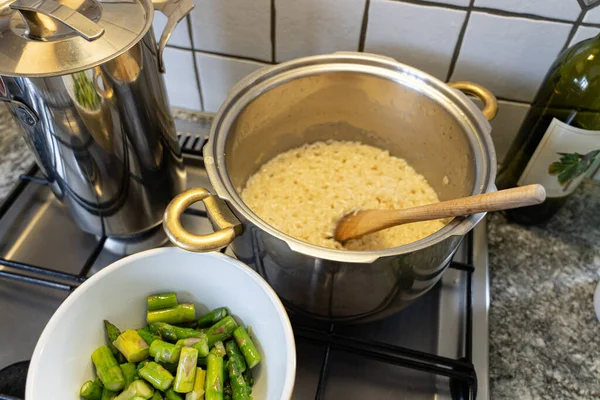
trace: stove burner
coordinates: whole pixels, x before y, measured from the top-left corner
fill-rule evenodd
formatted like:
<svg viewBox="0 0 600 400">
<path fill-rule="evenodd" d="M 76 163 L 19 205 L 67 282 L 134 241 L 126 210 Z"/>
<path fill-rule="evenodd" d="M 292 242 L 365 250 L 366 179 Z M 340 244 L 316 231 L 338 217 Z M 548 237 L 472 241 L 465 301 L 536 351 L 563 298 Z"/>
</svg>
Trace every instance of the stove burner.
<svg viewBox="0 0 600 400">
<path fill-rule="evenodd" d="M 0 371 L 0 400 L 14 400 L 23 399 L 25 396 L 25 388 L 28 368 L 29 368 L 30 361 L 21 361 L 6 367 Z"/>
</svg>

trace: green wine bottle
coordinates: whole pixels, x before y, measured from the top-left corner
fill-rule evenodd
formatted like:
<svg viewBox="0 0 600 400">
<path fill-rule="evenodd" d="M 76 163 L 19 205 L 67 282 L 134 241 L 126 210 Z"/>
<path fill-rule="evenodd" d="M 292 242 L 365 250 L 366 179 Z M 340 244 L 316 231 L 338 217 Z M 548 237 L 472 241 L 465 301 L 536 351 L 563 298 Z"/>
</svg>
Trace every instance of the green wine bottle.
<svg viewBox="0 0 600 400">
<path fill-rule="evenodd" d="M 509 217 L 522 224 L 531 224 L 542 223 L 554 215 L 566 201 L 568 195 L 572 193 L 582 181 L 586 173 L 600 161 L 600 35 L 579 43 L 561 53 L 549 70 L 520 129 L 509 151 L 501 168 L 496 182 L 499 189 L 536 183 L 544 185 L 547 193 L 547 200 L 542 204 L 508 211 Z"/>
</svg>

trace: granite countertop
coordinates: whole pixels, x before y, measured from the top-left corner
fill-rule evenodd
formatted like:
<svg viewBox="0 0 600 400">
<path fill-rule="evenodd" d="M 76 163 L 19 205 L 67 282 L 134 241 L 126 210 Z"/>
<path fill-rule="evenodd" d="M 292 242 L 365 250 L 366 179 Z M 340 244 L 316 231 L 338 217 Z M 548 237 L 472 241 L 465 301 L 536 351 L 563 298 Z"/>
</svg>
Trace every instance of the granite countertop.
<svg viewBox="0 0 600 400">
<path fill-rule="evenodd" d="M 488 217 L 491 309 L 490 314 L 490 372 L 491 400 L 516 399 L 590 399 L 600 397 L 600 325 L 593 310 L 593 294 L 600 274 L 600 185 L 589 180 L 579 188 L 556 217 L 543 226 L 525 227 L 509 222 L 502 214 L 496 213 Z M 0 202 L 4 199 L 18 178 L 33 163 L 33 158 L 17 134 L 17 129 L 4 107 L 0 105 Z M 195 119 L 194 113 L 176 112 L 177 117 Z"/>
</svg>

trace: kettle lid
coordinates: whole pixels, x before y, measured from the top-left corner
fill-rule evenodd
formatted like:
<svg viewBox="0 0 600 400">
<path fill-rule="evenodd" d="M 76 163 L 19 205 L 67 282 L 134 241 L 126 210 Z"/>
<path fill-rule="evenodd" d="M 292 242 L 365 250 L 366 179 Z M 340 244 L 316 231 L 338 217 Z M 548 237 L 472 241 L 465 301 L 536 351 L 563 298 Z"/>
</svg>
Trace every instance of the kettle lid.
<svg viewBox="0 0 600 400">
<path fill-rule="evenodd" d="M 39 77 L 63 75 L 87 69 L 109 60 L 124 52 L 141 40 L 151 26 L 154 10 L 150 1 L 138 0 L 11 0 L 7 3 L 0 5 L 0 75 L 30 77 Z"/>
</svg>

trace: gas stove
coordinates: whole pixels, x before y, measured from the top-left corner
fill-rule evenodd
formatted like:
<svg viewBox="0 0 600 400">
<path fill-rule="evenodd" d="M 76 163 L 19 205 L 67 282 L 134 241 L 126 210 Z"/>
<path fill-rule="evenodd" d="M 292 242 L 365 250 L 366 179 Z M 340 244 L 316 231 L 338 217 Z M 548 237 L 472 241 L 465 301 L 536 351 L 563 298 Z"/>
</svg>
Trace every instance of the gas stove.
<svg viewBox="0 0 600 400">
<path fill-rule="evenodd" d="M 381 321 L 356 325 L 335 324 L 307 319 L 288 310 L 294 328 L 298 361 L 296 382 L 293 399 L 483 399 L 488 400 L 488 316 L 489 294 L 486 224 L 484 220 L 466 237 L 441 281 L 425 295 L 400 313 Z M 64 299 L 87 278 L 123 256 L 148 248 L 167 244 L 161 229 L 124 242 L 88 234 L 79 230 L 44 182 L 35 165 L 17 184 L 0 209 L 0 358 L 0 400 L 22 399 L 27 365 L 38 338 L 49 319 Z M 211 187 L 202 162 L 201 149 L 207 138 L 211 121 L 207 118 L 195 122 L 177 121 L 178 134 L 185 156 L 189 187 Z M 189 209 L 184 216 L 183 223 L 191 232 L 204 233 L 212 230 L 203 208 L 200 203 Z"/>
</svg>

